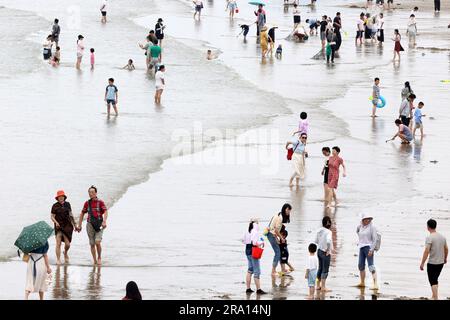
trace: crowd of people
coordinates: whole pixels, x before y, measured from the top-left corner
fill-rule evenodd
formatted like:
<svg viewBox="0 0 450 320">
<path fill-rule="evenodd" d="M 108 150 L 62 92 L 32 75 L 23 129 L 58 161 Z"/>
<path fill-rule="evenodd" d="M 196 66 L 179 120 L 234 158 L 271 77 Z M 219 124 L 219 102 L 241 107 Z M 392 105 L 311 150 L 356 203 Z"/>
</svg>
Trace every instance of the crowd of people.
<svg viewBox="0 0 450 320">
<path fill-rule="evenodd" d="M 252 294 L 251 283 L 253 278 L 257 294 L 266 294 L 261 288 L 261 253 L 267 239 L 274 253 L 271 277 L 284 276 L 295 271 L 289 256 L 287 241 L 288 233 L 286 226 L 290 221 L 292 206 L 286 202 L 279 213 L 272 217 L 267 227 L 261 232 L 258 219 L 251 219 L 243 238 L 248 266 L 246 276 L 246 293 Z M 61 247 L 64 243 L 63 259 L 68 263 L 73 231 L 81 232 L 84 217 L 87 213 L 86 229 L 94 265 L 102 265 L 102 236 L 107 224 L 108 212 L 104 202 L 97 198 L 97 187 L 91 186 L 88 191 L 90 199 L 85 202 L 77 224 L 72 213 L 71 206 L 63 190 L 56 192 L 56 201 L 51 210 L 51 218 L 55 228 L 57 265 L 61 264 Z M 295 0 L 292 7 L 293 29 L 289 38 L 302 43 L 313 36 L 320 37 L 320 51 L 327 63 L 333 64 L 339 53 L 343 41 L 342 34 L 343 23 L 341 13 L 337 12 L 334 18 L 324 14 L 321 19 L 313 17 L 307 19 L 302 24 L 302 14 L 298 4 Z M 308 288 L 308 297 L 313 300 L 316 292 L 325 293 L 329 290 L 326 285 L 333 251 L 332 229 L 333 221 L 327 214 L 322 220 L 322 226 L 316 233 L 315 239 L 307 245 L 308 254 L 305 272 Z M 378 290 L 377 276 L 374 260 L 375 253 L 380 249 L 381 235 L 373 223 L 373 215 L 364 212 L 356 228 L 359 254 L 357 263 L 360 276 L 358 287 L 366 287 L 366 262 L 373 281 L 371 289 Z M 160 17 L 155 26 L 146 37 L 146 43 L 138 45 L 145 53 L 145 61 L 148 72 L 154 74 L 155 86 L 155 104 L 161 104 L 161 97 L 165 87 L 165 67 L 162 63 L 162 56 L 165 25 Z M 443 266 L 447 262 L 448 250 L 445 237 L 436 232 L 437 221 L 431 219 L 426 223 L 430 234 L 426 241 L 426 247 L 420 267 L 422 271 L 428 258 L 427 270 L 434 300 L 438 298 L 438 278 Z M 422 108 L 424 103 L 413 106 L 416 96 L 407 81 L 401 92 L 401 103 L 398 117 L 395 121 L 398 131 L 391 140 L 399 137 L 404 145 L 413 141 L 417 128 L 423 138 Z M 285 147 L 294 170 L 289 180 L 289 187 L 300 186 L 300 181 L 305 178 L 305 164 L 308 157 L 307 144 L 309 125 L 307 112 L 301 112 L 298 129 L 286 143 Z M 325 160 L 322 170 L 325 208 L 329 209 L 339 205 L 336 193 L 342 168 L 342 177 L 346 176 L 346 167 L 340 155 L 341 149 L 337 146 L 331 147 L 325 146 L 321 149 Z M 385 42 L 384 0 L 375 3 L 380 12 L 374 15 L 369 12 L 361 12 L 356 24 L 355 46 L 375 43 L 381 46 Z M 251 26 L 255 23 L 257 41 L 263 59 L 274 53 L 281 60 L 283 48 L 281 44 L 276 48 L 276 26 L 269 28 L 267 24 L 267 13 L 262 4 L 254 12 L 256 19 L 252 24 L 239 24 L 245 42 Z M 33 292 L 38 292 L 42 299 L 47 286 L 46 275 L 51 273 L 47 253 L 50 248 L 48 244 L 32 252 L 28 264 L 26 298 Z M 43 46 L 43 58 L 56 68 L 61 63 L 61 51 L 59 40 L 61 31 L 59 20 L 55 19 L 52 29 Z M 111 106 L 118 117 L 118 89 L 111 77 L 105 90 L 104 99 L 109 117 Z M 411 45 L 416 46 L 417 24 L 415 17 L 419 8 L 415 7 L 411 12 L 407 27 L 407 34 Z M 376 117 L 377 107 L 381 98 L 379 78 L 375 78 L 372 93 L 372 117 Z M 86 48 L 83 35 L 78 35 L 76 46 L 77 57 L 75 67 L 80 70 Z M 129 282 L 124 300 L 138 300 L 142 298 L 136 283 Z M 394 45 L 394 60 L 400 60 L 400 53 L 403 49 L 399 30 L 395 28 L 393 37 Z M 226 10 L 231 20 L 239 9 L 236 0 L 226 0 Z M 194 0 L 194 19 L 200 20 L 204 2 Z M 100 8 L 102 23 L 107 23 L 108 1 L 104 0 Z M 90 48 L 90 62 L 91 70 L 95 69 L 95 48 Z M 123 69 L 135 70 L 134 62 L 130 58 Z M 373 1 L 367 0 L 367 9 L 373 10 Z M 213 53 L 208 49 L 207 60 L 214 59 Z M 387 0 L 387 9 L 391 8 L 393 1 Z M 436 10 L 440 10 L 438 0 Z M 311 6 L 317 1 L 312 0 Z"/>
</svg>

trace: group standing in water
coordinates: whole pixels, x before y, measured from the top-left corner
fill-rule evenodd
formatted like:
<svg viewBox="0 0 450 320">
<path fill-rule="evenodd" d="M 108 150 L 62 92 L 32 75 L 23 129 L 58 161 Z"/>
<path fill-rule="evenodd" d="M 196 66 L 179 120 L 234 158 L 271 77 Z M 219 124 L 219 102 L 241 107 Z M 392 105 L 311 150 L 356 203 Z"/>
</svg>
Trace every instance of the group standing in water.
<svg viewBox="0 0 450 320">
<path fill-rule="evenodd" d="M 66 196 L 63 191 L 59 191 L 51 211 L 51 218 L 55 226 L 57 264 L 61 264 L 61 247 L 64 243 L 64 262 L 69 263 L 68 253 L 71 245 L 73 231 L 80 232 L 84 214 L 88 214 L 87 232 L 94 264 L 102 265 L 102 250 L 101 243 L 103 231 L 106 227 L 107 211 L 105 204 L 96 198 L 97 189 L 92 186 L 89 190 L 90 199 L 85 203 L 77 225 L 73 216 L 70 203 L 66 202 Z M 305 274 L 309 290 L 309 297 L 313 299 L 315 291 L 327 292 L 326 282 L 328 275 L 333 251 L 332 228 L 333 221 L 326 215 L 322 221 L 322 227 L 317 231 L 315 241 L 308 244 L 308 256 Z M 283 276 L 295 270 L 290 260 L 287 242 L 288 232 L 284 224 L 290 223 L 290 214 L 292 207 L 286 203 L 280 212 L 273 216 L 264 232 L 274 252 L 272 264 L 272 276 Z M 378 290 L 377 275 L 374 263 L 374 254 L 379 248 L 380 235 L 372 222 L 373 216 L 365 213 L 358 224 L 356 231 L 358 238 L 358 267 L 360 274 L 359 287 L 365 287 L 366 275 L 366 261 L 373 280 L 372 290 Z M 155 103 L 160 105 L 162 92 L 165 88 L 165 68 L 162 64 L 162 43 L 165 27 L 161 18 L 147 36 L 147 44 L 138 46 L 145 50 L 147 71 L 154 71 L 155 85 Z M 333 20 L 325 15 L 320 22 L 316 19 L 305 19 L 309 26 L 309 35 L 320 35 L 322 48 L 328 62 L 333 63 L 342 43 L 342 23 L 339 11 Z M 405 96 L 402 89 L 402 101 L 399 117 L 395 122 L 398 127 L 398 132 L 393 138 L 399 137 L 403 143 L 409 143 L 418 128 L 423 138 L 422 111 L 424 105 L 421 101 L 414 112 L 413 102 L 416 97 L 407 82 Z M 336 193 L 342 166 L 344 178 L 346 174 L 345 162 L 340 156 L 340 148 L 336 146 L 332 148 L 322 147 L 322 153 L 326 160 L 322 169 L 325 207 L 329 208 L 338 205 Z M 252 218 L 243 239 L 248 265 L 246 279 L 247 293 L 253 293 L 251 286 L 252 277 L 255 284 L 257 294 L 266 294 L 261 288 L 260 278 L 261 272 L 260 258 L 253 254 L 254 248 L 264 248 L 264 237 L 260 232 L 258 220 Z M 308 153 L 306 149 L 309 125 L 306 112 L 301 112 L 298 130 L 286 144 L 286 149 L 292 149 L 292 162 L 294 169 L 289 181 L 289 186 L 300 185 L 300 181 L 305 178 L 305 166 Z M 434 236 L 427 240 L 427 247 L 421 269 L 430 254 L 430 260 L 429 275 L 434 297 L 437 296 L 437 279 L 447 258 L 448 249 L 441 237 Z M 356 44 L 363 44 L 363 35 L 367 41 L 382 44 L 384 40 L 384 20 L 382 12 L 376 17 L 362 13 L 357 25 Z M 263 58 L 272 53 L 275 47 L 275 26 L 269 29 L 266 25 L 266 12 L 262 5 L 255 11 L 257 34 Z M 55 18 L 55 23 L 44 47 L 44 59 L 50 60 L 57 66 L 60 61 L 60 49 L 58 45 L 60 32 L 59 21 Z M 113 78 L 109 78 L 104 97 L 109 117 L 111 105 L 118 116 L 118 90 Z M 301 22 L 301 12 L 297 8 L 294 12 L 294 33 L 303 40 L 308 33 L 299 29 Z M 76 68 L 80 70 L 85 48 L 83 35 L 79 35 L 77 42 L 77 57 Z M 376 117 L 376 106 L 380 98 L 379 77 L 374 80 L 372 117 Z M 417 30 L 414 14 L 411 14 L 408 30 L 408 35 L 415 46 Z M 401 45 L 401 36 L 396 28 L 394 36 L 394 58 L 400 59 L 399 51 L 404 50 Z M 232 20 L 237 9 L 237 1 L 229 0 L 226 7 Z M 194 19 L 200 19 L 203 1 L 193 1 L 195 5 Z M 437 242 L 442 248 L 444 255 L 440 253 L 437 260 L 432 244 Z M 243 24 L 240 27 L 245 40 L 251 26 Z M 106 0 L 101 8 L 102 23 L 106 23 Z M 95 49 L 91 48 L 90 64 L 93 71 L 95 63 Z M 135 70 L 134 62 L 130 59 L 123 69 Z M 43 257 L 45 272 L 51 273 L 47 258 Z M 48 246 L 35 253 L 45 255 L 48 250 Z M 413 114 L 415 122 L 414 133 L 410 133 Z M 276 51 L 281 59 L 282 49 L 281 44 Z M 431 223 L 430 233 L 435 233 L 436 226 Z M 207 57 L 208 61 L 213 58 L 211 50 Z M 52 54 L 52 47 L 56 43 L 56 52 Z M 27 290 L 28 294 L 35 289 Z"/>
</svg>

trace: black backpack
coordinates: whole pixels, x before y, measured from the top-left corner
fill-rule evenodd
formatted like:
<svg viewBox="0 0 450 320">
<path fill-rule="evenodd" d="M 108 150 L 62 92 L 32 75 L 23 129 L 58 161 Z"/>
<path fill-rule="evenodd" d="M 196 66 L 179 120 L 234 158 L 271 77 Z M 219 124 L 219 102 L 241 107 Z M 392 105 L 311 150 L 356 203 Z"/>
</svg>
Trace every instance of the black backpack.
<svg viewBox="0 0 450 320">
<path fill-rule="evenodd" d="M 88 200 L 88 207 L 89 221 L 93 227 L 96 232 L 98 232 L 100 231 L 102 226 L 103 220 L 102 216 L 100 216 L 96 218 L 93 213 L 91 205 L 91 200 L 92 199 Z M 97 203 L 97 212 L 100 212 L 100 205 L 98 200 Z"/>
</svg>

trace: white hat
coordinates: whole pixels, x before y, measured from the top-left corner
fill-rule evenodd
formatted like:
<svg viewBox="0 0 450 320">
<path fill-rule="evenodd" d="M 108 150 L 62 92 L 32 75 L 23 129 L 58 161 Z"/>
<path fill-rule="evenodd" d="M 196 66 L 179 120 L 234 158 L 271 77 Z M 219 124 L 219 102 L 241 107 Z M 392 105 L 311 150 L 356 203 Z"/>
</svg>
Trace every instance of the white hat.
<svg viewBox="0 0 450 320">
<path fill-rule="evenodd" d="M 369 213 L 365 212 L 361 214 L 361 220 L 367 219 L 370 218 L 368 219 L 373 219 L 373 215 Z"/>
</svg>

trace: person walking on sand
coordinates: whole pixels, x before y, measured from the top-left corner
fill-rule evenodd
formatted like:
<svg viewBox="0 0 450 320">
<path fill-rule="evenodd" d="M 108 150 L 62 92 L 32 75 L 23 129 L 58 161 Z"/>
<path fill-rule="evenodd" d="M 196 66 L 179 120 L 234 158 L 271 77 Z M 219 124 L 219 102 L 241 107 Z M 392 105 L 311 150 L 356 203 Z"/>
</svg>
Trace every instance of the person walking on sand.
<svg viewBox="0 0 450 320">
<path fill-rule="evenodd" d="M 401 92 L 401 100 L 403 101 L 409 97 L 410 95 L 414 93 L 414 92 L 411 87 L 409 81 L 405 82 L 404 87 Z"/>
<path fill-rule="evenodd" d="M 109 78 L 107 87 L 106 88 L 105 92 L 104 101 L 106 102 L 107 108 L 107 114 L 108 118 L 110 115 L 110 111 L 111 105 L 112 105 L 115 112 L 115 115 L 118 116 L 118 111 L 117 107 L 118 101 L 118 90 L 116 86 L 114 84 L 114 80 L 113 78 Z"/>
<path fill-rule="evenodd" d="M 268 227 L 265 232 L 268 240 L 271 246 L 274 251 L 274 256 L 272 264 L 272 275 L 274 278 L 277 274 L 276 269 L 281 260 L 281 253 L 280 249 L 279 244 L 284 242 L 281 232 L 284 223 L 290 223 L 290 213 L 292 209 L 291 204 L 285 203 L 280 212 L 273 216 L 270 221 Z"/>
<path fill-rule="evenodd" d="M 332 225 L 331 217 L 325 216 L 322 220 L 322 227 L 318 230 L 316 234 L 315 243 L 317 246 L 318 265 L 317 276 L 318 285 L 317 290 L 321 290 L 322 294 L 328 291 L 331 291 L 326 288 L 326 280 L 328 276 L 330 263 L 331 263 L 331 256 L 333 248 L 331 227 Z"/>
<path fill-rule="evenodd" d="M 90 199 L 85 202 L 79 218 L 79 221 L 77 231 L 81 233 L 83 219 L 85 214 L 88 213 L 86 226 L 90 247 L 94 265 L 102 265 L 102 248 L 101 243 L 104 230 L 107 226 L 108 212 L 105 203 L 97 197 L 97 189 L 95 186 L 91 186 L 88 190 L 88 192 Z"/>
<path fill-rule="evenodd" d="M 408 21 L 407 30 L 407 34 L 409 38 L 409 45 L 416 46 L 417 25 L 416 21 L 415 16 L 414 14 L 411 14 L 409 19 Z"/>
<path fill-rule="evenodd" d="M 372 93 L 372 116 L 373 118 L 377 117 L 376 113 L 377 107 L 380 97 L 380 90 L 379 86 L 380 80 L 377 76 L 374 80 L 374 83 Z"/>
<path fill-rule="evenodd" d="M 56 46 L 60 45 L 59 44 L 59 37 L 61 29 L 60 30 L 59 20 L 57 19 L 55 19 L 52 28 L 52 33 L 53 41 L 54 41 Z"/>
<path fill-rule="evenodd" d="M 329 167 L 328 180 L 328 186 L 330 190 L 328 199 L 327 204 L 327 208 L 330 208 L 333 200 L 334 200 L 334 206 L 338 206 L 338 203 L 336 194 L 336 190 L 338 186 L 339 176 L 340 172 L 338 171 L 341 165 L 343 169 L 343 177 L 346 177 L 346 168 L 343 159 L 339 156 L 340 152 L 340 148 L 337 146 L 332 147 L 332 155 L 329 159 L 328 163 Z"/>
<path fill-rule="evenodd" d="M 260 270 L 260 259 L 255 259 L 252 255 L 252 251 L 253 247 L 257 247 L 264 248 L 264 243 L 263 239 L 259 233 L 259 225 L 257 219 L 252 219 L 249 224 L 248 229 L 244 236 L 242 240 L 243 244 L 245 244 L 245 253 L 247 258 L 248 266 L 246 276 L 246 293 L 250 294 L 254 292 L 251 288 L 251 280 L 253 276 L 257 294 L 266 294 L 261 288 L 260 281 L 261 268 Z"/>
<path fill-rule="evenodd" d="M 136 301 L 142 300 L 142 296 L 136 283 L 137 282 L 131 281 L 127 283 L 126 288 L 126 293 L 125 297 L 122 298 L 122 300 L 138 300 Z"/>
<path fill-rule="evenodd" d="M 322 154 L 324 155 L 325 159 L 324 166 L 322 170 L 323 181 L 324 191 L 324 203 L 326 207 L 329 196 L 329 194 L 330 190 L 328 185 L 329 167 L 329 159 L 331 152 L 330 148 L 328 147 L 323 147 L 322 150 Z"/>
<path fill-rule="evenodd" d="M 30 293 L 39 293 L 40 300 L 44 300 L 44 295 L 47 290 L 47 279 L 52 271 L 50 267 L 49 261 L 47 253 L 49 249 L 49 245 L 46 241 L 45 245 L 29 253 L 29 258 L 27 266 L 26 284 L 25 291 L 25 300 L 28 300 Z"/>
<path fill-rule="evenodd" d="M 165 66 L 161 65 L 155 75 L 155 95 L 154 100 L 155 98 L 155 104 L 160 105 L 161 103 L 161 98 L 163 91 L 165 88 Z"/>
<path fill-rule="evenodd" d="M 236 0 L 228 0 L 227 2 L 227 6 L 225 10 L 226 12 L 227 10 L 229 11 L 229 15 L 230 19 L 234 19 L 234 15 L 237 8 L 237 4 Z"/>
<path fill-rule="evenodd" d="M 420 266 L 420 270 L 424 270 L 425 263 L 428 258 L 427 269 L 427 273 L 429 282 L 431 286 L 433 300 L 438 300 L 438 280 L 443 267 L 447 262 L 448 254 L 448 247 L 447 242 L 445 237 L 436 231 L 437 223 L 434 219 L 429 219 L 427 222 L 427 229 L 430 234 L 426 239 L 425 243 L 425 247 Z"/>
<path fill-rule="evenodd" d="M 394 49 L 394 56 L 393 60 L 395 63 L 396 57 L 398 57 L 398 61 L 400 62 L 400 52 L 403 51 L 404 51 L 404 49 L 401 44 L 401 36 L 398 29 L 395 29 L 394 32 L 394 37 L 391 39 L 395 42 Z"/>
<path fill-rule="evenodd" d="M 106 23 L 107 21 L 107 7 L 108 3 L 107 0 L 103 0 L 100 8 L 101 16 L 101 21 L 102 23 Z"/>
<path fill-rule="evenodd" d="M 360 224 L 357 227 L 356 232 L 358 236 L 358 245 L 359 251 L 358 266 L 360 273 L 360 282 L 358 285 L 359 288 L 365 288 L 365 264 L 367 259 L 368 268 L 372 275 L 373 283 L 372 290 L 378 290 L 376 270 L 374 263 L 374 254 L 377 249 L 377 242 L 378 238 L 377 231 L 372 222 L 373 216 L 367 213 L 363 213 L 362 215 Z"/>
<path fill-rule="evenodd" d="M 297 135 L 294 135 L 286 144 L 286 150 L 289 150 L 289 146 L 292 146 L 293 152 L 292 157 L 292 161 L 294 168 L 294 172 L 290 178 L 289 182 L 289 186 L 293 188 L 293 183 L 294 177 L 296 180 L 296 186 L 299 186 L 300 179 L 304 179 L 305 175 L 305 159 L 308 155 L 306 150 L 307 134 L 303 132 L 300 136 L 300 141 Z"/>
<path fill-rule="evenodd" d="M 58 190 L 55 198 L 57 202 L 52 205 L 51 212 L 51 219 L 54 224 L 56 242 L 56 246 L 55 248 L 57 261 L 56 262 L 57 266 L 61 264 L 61 245 L 64 241 L 64 257 L 65 263 L 69 263 L 69 258 L 68 253 L 72 239 L 73 232 L 76 228 L 76 225 L 72 211 L 70 203 L 66 201 L 67 197 L 63 190 Z"/>
<path fill-rule="evenodd" d="M 398 137 L 402 140 L 401 144 L 411 144 L 409 143 L 413 140 L 413 136 L 411 132 L 411 131 L 407 125 L 402 124 L 402 122 L 399 118 L 395 120 L 395 124 L 398 128 L 398 129 L 397 133 L 391 138 L 392 139 L 386 140 L 386 142 L 395 140 L 396 137 Z"/>
<path fill-rule="evenodd" d="M 85 47 L 84 44 L 84 36 L 80 35 L 78 35 L 77 46 L 77 56 L 76 69 L 80 70 L 80 66 L 82 61 L 83 56 Z"/>
<path fill-rule="evenodd" d="M 198 20 L 200 20 L 201 16 L 201 11 L 203 8 L 203 2 L 200 0 L 193 0 L 193 2 L 195 6 L 194 20 L 196 19 L 197 13 L 198 15 Z"/>
</svg>

